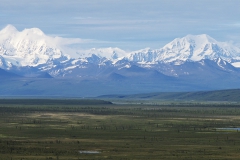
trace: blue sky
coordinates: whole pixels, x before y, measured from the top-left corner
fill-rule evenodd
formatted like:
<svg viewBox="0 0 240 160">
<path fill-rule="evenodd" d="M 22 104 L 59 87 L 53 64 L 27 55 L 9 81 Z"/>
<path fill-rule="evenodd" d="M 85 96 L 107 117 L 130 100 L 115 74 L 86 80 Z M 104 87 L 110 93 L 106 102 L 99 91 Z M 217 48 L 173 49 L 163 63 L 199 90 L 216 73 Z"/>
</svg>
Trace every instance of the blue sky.
<svg viewBox="0 0 240 160">
<path fill-rule="evenodd" d="M 41 29 L 45 34 L 70 38 L 74 38 L 89 39 L 84 43 L 78 44 L 81 48 L 104 47 L 118 47 L 127 50 L 134 50 L 149 47 L 155 49 L 160 48 L 175 38 L 185 36 L 188 34 L 207 34 L 219 41 L 229 41 L 238 45 L 240 44 L 240 0 L 149 0 L 43 0 L 39 1 L 35 0 L 0 0 L 0 28 L 4 28 L 8 24 L 12 24 L 20 31 L 26 28 L 36 27 Z"/>
</svg>

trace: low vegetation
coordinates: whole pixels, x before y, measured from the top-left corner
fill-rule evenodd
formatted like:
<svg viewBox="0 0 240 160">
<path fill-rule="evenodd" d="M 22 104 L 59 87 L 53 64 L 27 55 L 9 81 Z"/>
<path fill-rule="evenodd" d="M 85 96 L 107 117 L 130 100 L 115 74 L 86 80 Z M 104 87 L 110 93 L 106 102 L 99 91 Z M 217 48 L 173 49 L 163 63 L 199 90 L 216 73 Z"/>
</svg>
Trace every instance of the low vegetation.
<svg viewBox="0 0 240 160">
<path fill-rule="evenodd" d="M 224 128 L 236 128 L 240 127 L 240 106 L 236 105 L 209 104 L 167 105 L 127 104 L 122 105 L 106 104 L 94 104 L 73 105 L 70 99 L 68 104 L 15 104 L 0 104 L 0 160 L 40 160 L 53 159 L 58 160 L 101 159 L 110 159 L 114 160 L 133 159 L 140 159 L 144 160 L 149 159 L 184 160 L 199 160 L 206 159 L 210 160 L 223 159 L 239 159 L 240 145 L 240 131 Z"/>
</svg>

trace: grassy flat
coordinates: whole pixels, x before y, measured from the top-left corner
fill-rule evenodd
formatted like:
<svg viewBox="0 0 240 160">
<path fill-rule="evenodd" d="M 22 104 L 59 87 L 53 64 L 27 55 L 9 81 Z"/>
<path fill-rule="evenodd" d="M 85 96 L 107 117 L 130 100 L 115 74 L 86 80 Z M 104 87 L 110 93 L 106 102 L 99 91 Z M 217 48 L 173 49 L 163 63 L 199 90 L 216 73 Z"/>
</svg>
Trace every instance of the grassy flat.
<svg viewBox="0 0 240 160">
<path fill-rule="evenodd" d="M 180 160 L 193 159 L 197 160 L 208 159 L 239 159 L 240 145 L 240 132 L 237 130 L 220 130 L 217 128 L 232 128 L 240 126 L 240 109 L 237 105 L 221 106 L 223 105 L 207 106 L 208 105 L 200 106 L 186 106 L 144 105 L 77 105 L 30 105 L 2 104 L 0 107 L 0 160 L 35 160 L 58 159 L 66 160 L 93 159 L 112 159 L 116 160 L 127 159 L 140 159 L 144 160 L 149 159 Z"/>
</svg>

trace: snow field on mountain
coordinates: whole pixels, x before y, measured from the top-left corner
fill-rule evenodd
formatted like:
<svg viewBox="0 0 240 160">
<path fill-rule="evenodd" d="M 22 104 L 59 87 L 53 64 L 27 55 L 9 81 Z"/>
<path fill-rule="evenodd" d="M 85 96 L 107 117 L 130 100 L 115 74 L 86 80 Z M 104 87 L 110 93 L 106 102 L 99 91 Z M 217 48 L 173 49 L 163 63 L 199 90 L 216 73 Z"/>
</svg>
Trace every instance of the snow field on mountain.
<svg viewBox="0 0 240 160">
<path fill-rule="evenodd" d="M 219 42 L 206 34 L 198 35 L 188 35 L 182 38 L 177 38 L 160 49 L 153 49 L 147 48 L 130 52 L 125 51 L 119 48 L 107 47 L 109 48 L 94 48 L 86 50 L 83 50 L 72 48 L 70 44 L 72 43 L 76 44 L 80 43 L 81 39 L 70 39 L 58 37 L 53 37 L 46 35 L 38 28 L 25 29 L 22 31 L 18 31 L 13 25 L 9 25 L 0 31 L 0 68 L 11 70 L 14 67 L 35 67 L 42 71 L 46 71 L 55 75 L 66 75 L 65 70 L 69 73 L 78 68 L 90 68 L 96 65 L 101 68 L 105 67 L 106 68 L 116 67 L 119 71 L 124 68 L 130 68 L 134 63 L 143 68 L 158 68 L 159 71 L 162 71 L 176 74 L 174 69 L 168 68 L 161 69 L 160 67 L 156 67 L 157 65 L 168 64 L 179 66 L 187 62 L 199 62 L 201 65 L 201 61 L 207 59 L 217 62 L 218 58 L 232 64 L 236 67 L 240 67 L 240 48 L 237 47 L 229 43 L 223 42 Z M 223 69 L 226 64 L 222 63 L 216 63 Z M 104 73 L 107 71 L 101 71 Z"/>
</svg>

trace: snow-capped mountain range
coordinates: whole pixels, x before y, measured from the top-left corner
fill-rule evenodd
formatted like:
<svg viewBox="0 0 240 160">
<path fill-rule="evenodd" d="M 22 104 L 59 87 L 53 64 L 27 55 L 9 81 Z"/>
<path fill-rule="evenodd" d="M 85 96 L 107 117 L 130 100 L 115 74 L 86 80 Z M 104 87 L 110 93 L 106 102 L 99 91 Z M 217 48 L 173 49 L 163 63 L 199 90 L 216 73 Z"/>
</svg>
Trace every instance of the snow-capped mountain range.
<svg viewBox="0 0 240 160">
<path fill-rule="evenodd" d="M 219 58 L 221 58 L 226 61 L 230 63 L 234 63 L 235 62 L 240 61 L 240 48 L 236 47 L 231 44 L 223 42 L 219 42 L 209 36 L 205 34 L 201 34 L 203 35 L 187 35 L 186 37 L 173 39 L 173 41 L 165 45 L 163 48 L 155 50 L 147 49 L 136 51 L 127 56 L 129 60 L 133 61 L 146 63 L 147 62 L 151 63 L 162 62 L 167 63 L 172 62 L 176 62 L 183 61 L 181 62 L 190 61 L 199 61 L 203 59 L 208 59 L 213 60 Z"/>
<path fill-rule="evenodd" d="M 80 39 L 73 39 L 49 36 L 45 34 L 38 28 L 25 29 L 19 32 L 13 25 L 8 25 L 0 31 L 0 95 L 39 95 L 88 96 L 105 94 L 136 93 L 167 91 L 179 91 L 202 90 L 217 89 L 240 88 L 240 48 L 230 43 L 224 42 L 219 42 L 205 34 L 199 35 L 188 35 L 182 38 L 177 38 L 159 49 L 153 49 L 147 48 L 135 51 L 128 52 L 118 48 L 94 48 L 86 50 L 76 49 L 71 44 L 77 45 L 83 41 Z"/>
<path fill-rule="evenodd" d="M 0 31 L 0 67 L 4 69 L 22 76 L 30 76 L 37 75 L 33 72 L 39 73 L 44 72 L 49 74 L 53 77 L 83 77 L 91 75 L 93 77 L 104 73 L 108 75 L 112 73 L 116 73 L 125 68 L 130 68 L 134 66 L 150 70 L 155 70 L 160 73 L 169 76 L 189 75 L 188 69 L 179 69 L 188 63 L 194 62 L 203 66 L 205 60 L 210 60 L 217 64 L 220 69 L 230 71 L 239 67 L 240 61 L 240 48 L 225 42 L 219 42 L 205 34 L 199 35 L 188 35 L 182 38 L 177 38 L 160 49 L 153 49 L 147 48 L 136 51 L 127 52 L 118 48 L 95 48 L 87 50 L 80 50 L 74 49 L 66 45 L 68 40 L 60 37 L 53 37 L 45 35 L 39 28 L 24 29 L 23 31 L 18 31 L 13 25 L 8 25 Z"/>
</svg>

